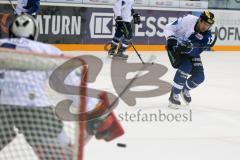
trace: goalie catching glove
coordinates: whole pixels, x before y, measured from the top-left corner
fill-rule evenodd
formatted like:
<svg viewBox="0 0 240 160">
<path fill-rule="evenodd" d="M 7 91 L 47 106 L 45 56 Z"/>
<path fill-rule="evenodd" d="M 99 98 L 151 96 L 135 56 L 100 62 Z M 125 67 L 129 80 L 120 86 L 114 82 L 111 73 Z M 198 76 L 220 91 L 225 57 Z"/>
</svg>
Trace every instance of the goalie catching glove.
<svg viewBox="0 0 240 160">
<path fill-rule="evenodd" d="M 114 113 L 112 111 L 111 113 L 106 116 L 106 115 L 103 116 L 93 120 L 88 121 L 87 124 L 87 131 L 89 135 L 95 135 L 96 139 L 102 139 L 106 141 L 110 141 L 115 139 L 123 135 L 124 133 L 124 131 L 121 125 L 118 121 Z M 103 93 L 103 94 L 99 96 L 102 101 L 96 105 L 96 108 L 100 108 L 99 110 L 107 108 L 109 105 L 108 99 L 106 93 Z"/>
<path fill-rule="evenodd" d="M 116 117 L 113 112 L 112 112 L 96 129 L 96 132 L 95 137 L 98 139 L 104 139 L 106 141 L 110 141 L 115 139 L 120 136 L 124 134 L 124 131 L 121 125 L 118 121 Z"/>
</svg>

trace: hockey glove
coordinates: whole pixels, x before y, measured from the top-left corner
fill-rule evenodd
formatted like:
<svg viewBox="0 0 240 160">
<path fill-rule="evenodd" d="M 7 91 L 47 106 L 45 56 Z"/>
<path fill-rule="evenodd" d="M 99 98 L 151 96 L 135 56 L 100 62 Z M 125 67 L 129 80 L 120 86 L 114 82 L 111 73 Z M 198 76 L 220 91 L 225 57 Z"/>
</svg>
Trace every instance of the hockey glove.
<svg viewBox="0 0 240 160">
<path fill-rule="evenodd" d="M 193 47 L 193 44 L 189 41 L 181 41 L 183 42 L 179 42 L 178 45 L 177 50 L 182 54 L 187 54 L 192 51 Z"/>
<path fill-rule="evenodd" d="M 169 38 L 168 36 L 167 43 L 167 47 L 166 45 L 167 50 L 172 51 L 170 52 L 176 53 L 176 50 L 178 46 L 178 42 L 176 37 L 174 36 L 170 36 Z"/>
<path fill-rule="evenodd" d="M 116 26 L 120 26 L 119 27 L 122 25 L 122 17 L 121 16 L 117 16 L 115 20 L 116 22 Z"/>
<path fill-rule="evenodd" d="M 138 24 L 138 26 L 141 22 L 141 18 L 139 14 L 135 13 L 133 15 L 134 24 Z"/>
<path fill-rule="evenodd" d="M 122 21 L 122 17 L 121 16 L 117 16 L 115 20 L 117 22 Z"/>
</svg>

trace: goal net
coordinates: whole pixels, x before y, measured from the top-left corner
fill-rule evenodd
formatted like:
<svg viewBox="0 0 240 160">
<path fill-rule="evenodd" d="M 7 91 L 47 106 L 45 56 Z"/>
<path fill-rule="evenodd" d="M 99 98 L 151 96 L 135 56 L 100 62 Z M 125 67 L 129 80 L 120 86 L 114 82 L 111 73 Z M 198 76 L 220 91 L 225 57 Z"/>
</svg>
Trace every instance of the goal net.
<svg viewBox="0 0 240 160">
<path fill-rule="evenodd" d="M 61 56 L 53 56 L 45 54 L 30 53 L 0 48 L 0 132 L 0 159 L 9 160 L 83 160 L 85 132 L 86 122 L 72 121 L 65 121 L 58 117 L 56 113 L 56 106 L 61 100 L 69 99 L 68 95 L 63 94 L 56 91 L 49 86 L 49 78 L 54 70 L 64 63 L 71 59 L 71 57 Z M 86 96 L 87 66 L 83 59 L 79 59 L 80 67 L 72 71 L 69 77 L 69 83 L 74 83 L 73 86 L 82 86 L 81 91 L 79 88 L 79 96 L 74 96 L 74 102 L 75 112 L 86 112 Z M 71 75 L 76 78 L 71 79 Z"/>
</svg>

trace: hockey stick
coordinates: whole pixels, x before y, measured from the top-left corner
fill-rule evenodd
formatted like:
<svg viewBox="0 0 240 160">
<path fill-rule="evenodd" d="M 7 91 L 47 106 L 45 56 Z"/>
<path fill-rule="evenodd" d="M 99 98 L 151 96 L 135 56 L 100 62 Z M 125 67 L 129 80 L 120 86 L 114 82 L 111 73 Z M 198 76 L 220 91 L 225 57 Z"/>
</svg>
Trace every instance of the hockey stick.
<svg viewBox="0 0 240 160">
<path fill-rule="evenodd" d="M 16 12 L 16 8 L 13 4 L 11 0 L 8 0 L 11 6 L 13 11 L 14 11 L 15 14 Z"/>
<path fill-rule="evenodd" d="M 204 51 L 208 49 L 211 50 L 211 49 L 215 44 L 217 40 L 217 36 L 216 34 L 214 38 L 211 42 L 210 45 L 207 45 L 205 46 L 201 44 L 194 44 L 188 45 L 185 47 L 192 50 L 193 49 L 199 48 L 197 49 L 202 49 Z M 184 42 L 183 40 L 182 42 Z"/>
<path fill-rule="evenodd" d="M 215 34 L 215 36 L 213 40 L 210 45 L 210 47 L 213 47 L 215 44 L 217 40 L 217 34 Z"/>
<path fill-rule="evenodd" d="M 130 87 L 136 80 L 140 75 L 142 73 L 140 72 L 144 70 L 152 64 L 149 63 L 149 65 L 145 64 L 147 65 L 142 65 L 142 66 L 138 72 L 137 73 L 124 88 L 115 100 L 109 105 L 108 109 L 109 109 L 107 113 L 109 113 L 113 111 L 115 109 L 113 108 L 115 105 L 123 95 Z M 152 55 L 149 59 L 148 62 L 152 62 L 152 61 L 156 59 L 155 56 Z"/>
<path fill-rule="evenodd" d="M 143 65 L 144 63 L 145 65 L 145 63 L 141 57 L 141 56 L 137 50 L 136 49 L 132 42 L 130 42 L 130 43 L 133 48 L 135 52 L 141 61 Z M 110 50 L 108 49 L 109 45 L 111 45 L 112 42 L 109 42 L 104 45 L 104 50 L 106 51 Z M 130 47 L 129 45 L 128 48 Z"/>
<path fill-rule="evenodd" d="M 143 65 L 144 63 L 145 65 L 145 63 L 141 57 L 141 56 L 137 50 L 136 49 L 132 42 L 130 42 L 130 43 L 133 48 L 135 52 L 141 61 Z"/>
</svg>

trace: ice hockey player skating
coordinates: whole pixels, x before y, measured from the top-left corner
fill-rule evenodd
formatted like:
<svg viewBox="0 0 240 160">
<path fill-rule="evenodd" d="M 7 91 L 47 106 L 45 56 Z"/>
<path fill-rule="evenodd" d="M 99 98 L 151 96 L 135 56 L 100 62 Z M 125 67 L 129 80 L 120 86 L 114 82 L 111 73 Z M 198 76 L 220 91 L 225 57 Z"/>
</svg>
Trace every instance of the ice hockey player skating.
<svg viewBox="0 0 240 160">
<path fill-rule="evenodd" d="M 195 88 L 204 81 L 204 71 L 200 55 L 203 51 L 211 45 L 212 35 L 210 29 L 214 22 L 214 14 L 209 11 L 203 11 L 199 17 L 192 15 L 187 15 L 183 17 L 179 18 L 175 21 L 166 25 L 164 32 L 167 42 L 166 46 L 169 58 L 171 63 L 173 67 L 177 69 L 174 79 L 172 90 L 169 99 L 170 104 L 169 107 L 178 107 L 181 103 L 179 96 L 180 94 L 184 102 L 188 104 L 192 101 L 189 91 Z"/>
<path fill-rule="evenodd" d="M 21 15 L 23 13 L 24 13 L 35 16 L 36 15 L 40 5 L 40 0 L 18 0 L 18 1 L 15 11 L 16 13 L 14 14 Z"/>
<path fill-rule="evenodd" d="M 132 18 L 133 17 L 135 25 L 136 24 L 140 24 L 140 15 L 134 12 L 133 8 L 132 7 L 134 3 L 134 0 L 118 0 L 113 8 L 115 17 L 116 25 L 116 31 L 111 43 L 111 47 L 108 53 L 109 56 L 113 56 L 115 58 L 123 59 L 127 59 L 128 57 L 128 55 L 124 54 L 128 46 L 131 42 L 133 36 L 131 24 Z M 116 55 L 115 52 L 117 49 L 118 48 Z M 118 45 L 120 45 L 119 48 L 118 47 Z"/>
</svg>

